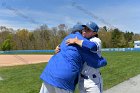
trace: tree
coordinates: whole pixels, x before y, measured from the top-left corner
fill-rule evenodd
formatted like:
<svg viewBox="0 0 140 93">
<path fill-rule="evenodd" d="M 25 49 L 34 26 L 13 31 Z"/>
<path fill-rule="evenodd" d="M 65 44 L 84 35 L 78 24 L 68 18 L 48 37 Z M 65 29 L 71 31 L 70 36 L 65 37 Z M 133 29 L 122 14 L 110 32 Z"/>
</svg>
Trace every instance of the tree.
<svg viewBox="0 0 140 93">
<path fill-rule="evenodd" d="M 102 47 L 104 48 L 108 48 L 112 47 L 111 38 L 111 32 L 108 31 L 108 33 L 105 29 L 101 28 L 100 29 L 99 33 L 98 31 L 99 37 L 101 39 L 102 43 Z"/>
<path fill-rule="evenodd" d="M 10 50 L 11 50 L 12 46 L 11 48 L 11 44 L 10 39 L 6 39 L 2 44 L 1 48 L 3 51 Z"/>
<path fill-rule="evenodd" d="M 120 29 L 114 29 L 112 32 L 112 36 L 111 34 L 112 37 L 111 38 L 112 44 L 114 48 L 119 47 L 120 40 L 121 38 L 121 31 L 118 30 Z"/>
<path fill-rule="evenodd" d="M 123 48 L 128 46 L 128 42 L 126 40 L 123 33 L 122 35 L 121 33 L 120 39 L 119 37 L 120 40 L 118 44 L 117 44 L 119 48 Z"/>
<path fill-rule="evenodd" d="M 124 36 L 127 42 L 131 42 L 132 38 L 133 34 L 134 36 L 133 32 L 127 32 L 127 30 L 124 34 Z"/>
<path fill-rule="evenodd" d="M 103 28 L 106 32 L 107 31 L 107 27 L 105 26 L 103 26 Z"/>
<path fill-rule="evenodd" d="M 18 45 L 15 45 L 19 48 L 17 49 L 24 49 L 22 50 L 29 49 L 28 42 L 29 39 L 28 36 L 29 31 L 26 29 L 20 29 L 22 30 L 18 29 L 17 33 L 16 31 L 16 36 L 15 40 L 17 43 L 16 44 Z"/>
<path fill-rule="evenodd" d="M 33 49 L 31 50 L 46 49 L 54 49 L 57 45 L 61 43 L 61 42 L 65 37 L 67 35 L 70 33 L 72 28 L 67 28 L 69 27 L 64 24 L 61 24 L 55 27 L 48 28 L 48 26 L 46 25 L 42 25 L 38 28 L 32 31 L 26 30 L 28 29 L 23 29 L 13 30 L 12 28 L 8 28 L 4 26 L 0 26 L 0 40 L 1 48 L 4 50 L 12 50 L 10 49 L 18 50 Z M 116 29 L 110 28 L 110 29 L 105 26 L 100 28 L 98 33 L 100 38 L 102 42 L 102 47 L 105 48 L 116 48 L 122 47 L 120 48 L 127 47 L 133 47 L 133 42 L 136 40 L 140 40 L 140 34 L 135 34 L 132 32 L 127 32 L 129 31 L 123 32 L 118 29 Z"/>
</svg>

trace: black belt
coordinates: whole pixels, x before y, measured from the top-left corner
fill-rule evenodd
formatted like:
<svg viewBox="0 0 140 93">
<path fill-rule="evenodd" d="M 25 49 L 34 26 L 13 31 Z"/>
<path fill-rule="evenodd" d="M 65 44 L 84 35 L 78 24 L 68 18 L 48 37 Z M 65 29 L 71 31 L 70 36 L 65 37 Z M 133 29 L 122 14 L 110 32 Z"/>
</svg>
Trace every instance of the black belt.
<svg viewBox="0 0 140 93">
<path fill-rule="evenodd" d="M 89 77 L 85 75 L 81 74 L 81 77 L 85 79 L 89 79 Z M 96 78 L 97 77 L 94 73 L 92 76 L 92 78 Z M 100 74 L 101 76 L 101 73 Z"/>
<path fill-rule="evenodd" d="M 85 79 L 89 79 L 88 76 L 81 74 L 81 77 Z"/>
</svg>

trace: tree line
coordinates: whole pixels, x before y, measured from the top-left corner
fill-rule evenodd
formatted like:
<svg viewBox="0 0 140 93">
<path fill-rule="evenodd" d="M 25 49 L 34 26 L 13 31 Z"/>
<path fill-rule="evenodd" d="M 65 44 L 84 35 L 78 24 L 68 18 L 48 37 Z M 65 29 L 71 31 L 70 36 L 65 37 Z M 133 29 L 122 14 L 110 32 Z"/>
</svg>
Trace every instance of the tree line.
<svg viewBox="0 0 140 93">
<path fill-rule="evenodd" d="M 19 29 L 15 30 L 11 28 L 8 28 L 4 26 L 0 26 L 0 50 L 4 50 L 2 51 L 9 50 L 46 50 L 55 49 L 55 47 L 59 44 L 60 44 L 64 37 L 70 33 L 71 32 L 71 28 L 68 27 L 63 24 L 61 24 L 56 27 L 48 28 L 48 26 L 47 25 L 43 25 L 36 29 L 31 31 L 32 30 L 24 29 Z M 116 28 L 117 29 L 110 29 L 105 26 L 104 27 L 100 27 L 98 35 L 99 35 L 99 37 L 102 41 L 102 47 L 105 48 L 120 48 L 133 47 L 133 42 L 136 40 L 140 40 L 140 34 L 134 34 L 136 33 L 125 31 L 127 32 L 122 32 L 122 31 Z"/>
</svg>

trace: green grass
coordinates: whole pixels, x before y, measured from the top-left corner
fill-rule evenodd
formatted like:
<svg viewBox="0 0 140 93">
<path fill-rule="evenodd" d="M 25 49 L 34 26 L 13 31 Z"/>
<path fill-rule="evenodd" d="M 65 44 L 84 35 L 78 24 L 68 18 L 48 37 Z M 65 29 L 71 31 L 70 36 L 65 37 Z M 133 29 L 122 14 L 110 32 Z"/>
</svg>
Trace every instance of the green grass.
<svg viewBox="0 0 140 93">
<path fill-rule="evenodd" d="M 129 79 L 130 78 L 139 74 L 140 74 L 140 52 L 104 52 L 103 55 L 104 56 L 106 57 L 108 61 L 108 65 L 105 67 L 101 69 L 102 74 L 104 82 L 104 90 L 105 90 L 119 83 Z"/>
<path fill-rule="evenodd" d="M 39 93 L 39 90 L 41 85 L 41 81 L 39 77 L 41 73 L 44 68 L 46 63 L 41 64 L 43 63 L 35 65 L 14 66 L 15 67 L 4 67 L 0 68 L 0 75 L 3 79 L 4 77 L 4 81 L 0 81 L 0 93 Z"/>
<path fill-rule="evenodd" d="M 0 70 L 0 76 L 5 79 L 2 81 L 0 81 L 0 93 L 39 93 L 39 90 L 41 86 L 42 81 L 39 78 L 40 75 L 46 64 L 47 63 L 40 63 L 42 64 L 27 65 L 21 66 L 5 67 L 1 67 Z M 101 69 L 102 77 L 103 75 L 104 85 L 104 90 L 105 90 L 112 87 L 113 86 L 130 78 L 139 74 L 140 74 L 140 61 L 139 63 L 140 57 L 140 52 L 105 52 L 104 51 L 103 56 L 107 58 L 108 62 L 108 65 L 105 67 Z M 77 92 L 75 93 L 78 93 L 78 90 L 76 90 Z"/>
</svg>

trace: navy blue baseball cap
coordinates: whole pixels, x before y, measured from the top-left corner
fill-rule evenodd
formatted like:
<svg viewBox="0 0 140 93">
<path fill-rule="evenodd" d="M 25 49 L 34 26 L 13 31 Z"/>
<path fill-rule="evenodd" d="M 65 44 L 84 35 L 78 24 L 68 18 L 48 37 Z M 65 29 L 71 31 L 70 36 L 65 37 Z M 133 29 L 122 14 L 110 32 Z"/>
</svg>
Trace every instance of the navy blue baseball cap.
<svg viewBox="0 0 140 93">
<path fill-rule="evenodd" d="M 87 27 L 94 32 L 98 32 L 99 28 L 97 24 L 93 22 L 89 22 L 85 25 L 81 25 L 85 27 L 86 26 Z"/>
<path fill-rule="evenodd" d="M 73 26 L 72 30 L 74 31 L 78 31 L 83 30 L 84 26 L 83 28 L 83 25 L 79 24 L 77 24 Z"/>
</svg>

